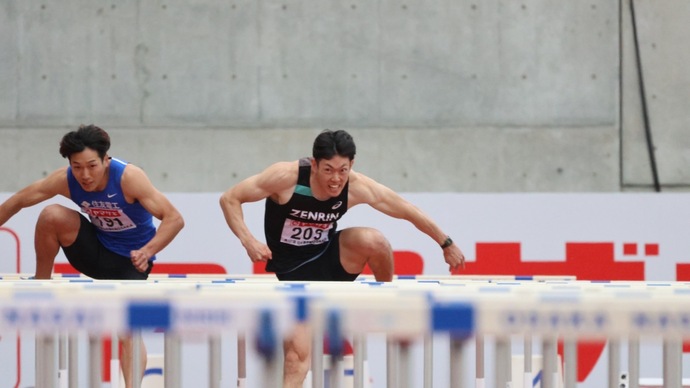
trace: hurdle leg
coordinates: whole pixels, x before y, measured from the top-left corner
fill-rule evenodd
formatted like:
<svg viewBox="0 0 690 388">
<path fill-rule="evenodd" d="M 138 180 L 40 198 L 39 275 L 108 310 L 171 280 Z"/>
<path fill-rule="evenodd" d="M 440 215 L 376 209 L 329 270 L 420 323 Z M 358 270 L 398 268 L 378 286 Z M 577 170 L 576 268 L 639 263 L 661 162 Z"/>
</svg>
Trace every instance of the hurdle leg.
<svg viewBox="0 0 690 388">
<path fill-rule="evenodd" d="M 556 382 L 557 370 L 557 343 L 556 339 L 546 335 L 542 340 L 542 360 L 543 364 L 542 373 L 542 388 L 557 388 Z"/>
<path fill-rule="evenodd" d="M 164 386 L 167 388 L 181 388 L 181 363 L 180 340 L 176 336 L 169 332 L 164 333 Z"/>
<path fill-rule="evenodd" d="M 343 388 L 343 376 L 344 372 L 343 363 L 343 355 L 331 355 L 330 359 L 329 380 L 329 388 Z"/>
<path fill-rule="evenodd" d="M 364 388 L 364 363 L 366 347 L 366 334 L 362 333 L 355 333 L 353 338 L 354 352 L 354 366 L 354 377 L 353 388 Z"/>
<path fill-rule="evenodd" d="M 110 371 L 110 376 L 111 388 L 119 388 L 120 384 L 120 371 L 119 348 L 119 340 L 116 332 L 111 333 L 111 348 Z"/>
<path fill-rule="evenodd" d="M 55 339 L 54 334 L 50 335 L 37 333 L 36 342 L 36 385 L 42 387 L 53 388 L 57 387 L 56 358 L 55 354 L 56 350 Z"/>
<path fill-rule="evenodd" d="M 565 377 L 564 386 L 566 388 L 575 388 L 577 383 L 577 345 L 575 339 L 565 339 L 564 342 L 564 379 Z"/>
<path fill-rule="evenodd" d="M 399 375 L 398 379 L 399 383 L 398 387 L 403 388 L 408 388 L 411 386 L 410 382 L 411 378 L 410 369 L 411 371 L 410 352 L 410 340 L 403 340 L 399 342 L 399 358 L 398 367 Z"/>
<path fill-rule="evenodd" d="M 399 347 L 397 342 L 389 338 L 387 340 L 387 388 L 395 388 L 399 387 L 398 374 L 398 351 Z"/>
<path fill-rule="evenodd" d="M 261 387 L 273 388 L 277 388 L 282 386 L 282 377 L 280 361 L 280 357 L 273 357 L 272 359 L 268 359 L 264 358 L 264 371 L 262 374 L 263 379 L 263 383 Z"/>
<path fill-rule="evenodd" d="M 324 379 L 323 352 L 323 347 L 324 329 L 323 325 L 317 319 L 312 326 L 312 356 L 311 360 L 312 380 L 312 388 L 323 388 L 325 383 Z"/>
<path fill-rule="evenodd" d="M 512 355 L 510 337 L 501 336 L 496 339 L 496 350 L 495 354 L 496 362 L 496 387 L 507 387 L 511 382 L 511 359 Z"/>
<path fill-rule="evenodd" d="M 523 387 L 531 387 L 533 379 L 532 354 L 532 337 L 530 334 L 526 334 L 524 338 L 524 357 L 523 380 Z"/>
<path fill-rule="evenodd" d="M 221 378 L 221 344 L 219 335 L 210 335 L 209 340 L 209 388 L 220 388 Z"/>
<path fill-rule="evenodd" d="M 131 367 L 132 379 L 132 388 L 140 388 L 144 371 L 142 371 L 140 366 L 141 362 L 141 344 L 142 338 L 140 330 L 135 330 L 132 334 L 132 363 Z"/>
<path fill-rule="evenodd" d="M 608 385 L 610 388 L 614 388 L 618 387 L 619 383 L 620 375 L 620 340 L 611 338 L 608 342 L 609 351 L 609 355 L 608 378 Z"/>
<path fill-rule="evenodd" d="M 263 357 L 264 371 L 262 375 L 263 379 L 261 387 L 272 387 L 276 388 L 282 386 L 283 380 L 283 373 L 282 364 L 285 358 L 280 356 L 285 350 L 281 340 L 278 338 L 272 312 L 265 310 L 260 313 L 260 321 L 258 326 L 257 339 L 256 341 L 258 353 Z"/>
<path fill-rule="evenodd" d="M 68 341 L 68 369 L 69 367 L 68 378 L 69 382 L 68 383 L 69 388 L 78 388 L 78 334 L 70 334 Z"/>
<path fill-rule="evenodd" d="M 238 332 L 237 337 L 237 357 L 238 363 L 237 367 L 238 371 L 238 375 L 237 388 L 246 388 L 246 334 L 242 332 Z"/>
<path fill-rule="evenodd" d="M 680 388 L 682 385 L 682 340 L 675 338 L 665 338 L 663 344 L 663 383 L 665 388 Z"/>
<path fill-rule="evenodd" d="M 89 387 L 101 387 L 102 383 L 102 369 L 101 365 L 102 357 L 102 346 L 101 337 L 98 335 L 89 335 Z"/>
<path fill-rule="evenodd" d="M 433 388 L 433 335 L 430 333 L 426 333 L 424 337 L 424 365 L 423 388 Z"/>
<path fill-rule="evenodd" d="M 629 388 L 639 388 L 640 372 L 640 347 L 639 338 L 632 336 L 628 340 L 628 366 Z"/>
<path fill-rule="evenodd" d="M 67 335 L 63 333 L 59 335 L 58 348 L 58 386 L 61 388 L 67 388 L 68 382 L 69 377 L 67 367 L 68 352 Z"/>
<path fill-rule="evenodd" d="M 463 388 L 464 384 L 462 372 L 464 367 L 464 348 L 467 338 L 451 336 L 450 345 L 450 388 Z M 477 380 L 477 387 L 479 388 L 483 387 L 483 378 L 481 381 L 481 386 L 479 378 Z"/>
<path fill-rule="evenodd" d="M 476 338 L 476 360 L 475 364 L 476 384 L 476 388 L 483 388 L 485 382 L 484 347 L 484 338 L 479 334 Z"/>
</svg>

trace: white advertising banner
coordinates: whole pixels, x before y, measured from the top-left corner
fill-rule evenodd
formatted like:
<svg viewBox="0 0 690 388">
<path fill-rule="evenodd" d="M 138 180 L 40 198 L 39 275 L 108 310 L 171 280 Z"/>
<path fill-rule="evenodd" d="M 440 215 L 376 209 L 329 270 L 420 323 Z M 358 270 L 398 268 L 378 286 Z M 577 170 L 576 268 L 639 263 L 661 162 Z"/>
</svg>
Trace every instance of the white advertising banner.
<svg viewBox="0 0 690 388">
<path fill-rule="evenodd" d="M 582 280 L 690 281 L 690 194 L 677 193 L 538 194 L 534 193 L 498 194 L 404 193 L 403 196 L 431 216 L 465 253 L 468 262 L 463 274 L 572 275 Z M 255 271 L 242 246 L 228 228 L 219 206 L 220 193 L 168 193 L 168 197 L 184 216 L 186 225 L 179 235 L 158 257 L 157 264 L 177 263 L 188 269 L 203 264 L 212 264 L 229 274 L 249 274 Z M 405 221 L 390 218 L 364 205 L 350 209 L 337 227 L 365 226 L 377 228 L 387 236 L 395 252 L 396 273 L 409 274 L 444 275 L 449 273 L 438 244 Z M 75 205 L 61 197 L 21 211 L 0 228 L 0 273 L 33 273 L 35 267 L 33 241 L 35 223 L 42 208 L 49 203 L 60 203 L 75 209 Z M 606 357 L 602 355 L 603 345 L 593 350 L 581 349 L 579 378 L 581 387 L 600 387 L 606 379 Z M 2 387 L 15 380 L 16 337 L 4 334 L 0 339 L 0 374 L 3 378 Z M 263 241 L 263 202 L 245 205 L 244 214 L 247 224 L 256 237 Z M 653 350 L 642 354 L 642 377 L 661 377 L 660 351 Z M 65 263 L 67 259 L 60 252 L 55 263 Z M 31 360 L 23 360 L 24 368 L 34 368 Z M 0 202 L 5 201 L 12 193 L 0 193 Z M 659 357 L 645 363 L 647 357 Z"/>
</svg>

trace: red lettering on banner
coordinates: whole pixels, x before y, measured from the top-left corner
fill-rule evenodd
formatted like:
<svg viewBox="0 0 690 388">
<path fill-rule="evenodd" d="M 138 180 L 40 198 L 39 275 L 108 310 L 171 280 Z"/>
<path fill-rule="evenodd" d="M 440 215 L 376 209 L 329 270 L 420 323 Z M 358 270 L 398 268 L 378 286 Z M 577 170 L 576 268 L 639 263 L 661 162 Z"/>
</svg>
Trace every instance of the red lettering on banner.
<svg viewBox="0 0 690 388">
<path fill-rule="evenodd" d="M 659 248 L 658 244 L 645 244 L 645 255 L 648 256 L 658 256 L 659 254 Z"/>
<path fill-rule="evenodd" d="M 626 243 L 624 244 L 623 245 L 623 254 L 626 255 L 637 255 L 637 244 L 635 243 Z"/>
<path fill-rule="evenodd" d="M 92 209 L 94 208 L 88 210 L 89 214 L 95 217 L 110 217 L 114 218 L 120 216 L 120 212 L 118 210 L 102 209 Z"/>
</svg>

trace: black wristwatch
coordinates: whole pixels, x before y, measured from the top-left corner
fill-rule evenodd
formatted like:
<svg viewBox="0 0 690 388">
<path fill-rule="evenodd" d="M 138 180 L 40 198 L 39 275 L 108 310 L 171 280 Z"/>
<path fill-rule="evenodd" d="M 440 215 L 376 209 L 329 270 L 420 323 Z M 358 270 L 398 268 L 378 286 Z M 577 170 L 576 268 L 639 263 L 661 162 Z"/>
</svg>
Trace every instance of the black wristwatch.
<svg viewBox="0 0 690 388">
<path fill-rule="evenodd" d="M 444 242 L 440 245 L 441 249 L 444 249 L 452 245 L 453 244 L 453 240 L 448 236 L 447 236 Z"/>
</svg>

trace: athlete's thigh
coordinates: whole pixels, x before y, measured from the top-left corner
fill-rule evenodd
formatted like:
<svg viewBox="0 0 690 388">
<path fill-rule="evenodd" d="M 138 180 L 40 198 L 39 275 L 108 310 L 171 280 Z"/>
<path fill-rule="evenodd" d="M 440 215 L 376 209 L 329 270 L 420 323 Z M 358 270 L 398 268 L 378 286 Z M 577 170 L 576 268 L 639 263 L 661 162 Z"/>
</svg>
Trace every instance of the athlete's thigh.
<svg viewBox="0 0 690 388">
<path fill-rule="evenodd" d="M 44 208 L 39 216 L 36 226 L 36 230 L 37 234 L 46 233 L 54 234 L 57 238 L 61 246 L 70 246 L 76 239 L 80 229 L 82 215 L 77 211 L 58 204 L 53 204 Z"/>
<path fill-rule="evenodd" d="M 344 268 L 349 272 L 354 273 L 355 271 L 361 272 L 369 257 L 381 250 L 386 250 L 389 245 L 387 241 L 380 231 L 367 227 L 352 227 L 341 230 L 340 235 L 340 261 Z"/>
</svg>

